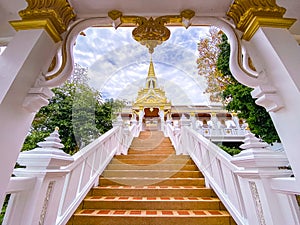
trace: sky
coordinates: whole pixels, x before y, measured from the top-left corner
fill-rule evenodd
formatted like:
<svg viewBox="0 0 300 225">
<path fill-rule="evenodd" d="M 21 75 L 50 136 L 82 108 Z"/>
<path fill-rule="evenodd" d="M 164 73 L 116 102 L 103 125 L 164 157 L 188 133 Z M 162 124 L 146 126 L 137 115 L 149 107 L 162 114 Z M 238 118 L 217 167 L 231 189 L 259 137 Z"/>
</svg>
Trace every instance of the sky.
<svg viewBox="0 0 300 225">
<path fill-rule="evenodd" d="M 113 28 L 89 28 L 84 31 L 85 36 L 79 35 L 74 48 L 74 61 L 84 67 L 88 68 L 89 85 L 102 93 L 103 98 L 124 99 L 128 101 L 133 101 L 136 99 L 138 90 L 145 86 L 145 81 L 147 76 L 151 56 L 147 48 L 133 39 L 131 33 L 134 28 L 124 28 L 120 27 L 116 30 Z M 158 80 L 158 86 L 165 90 L 167 98 L 171 101 L 173 105 L 205 105 L 209 104 L 209 96 L 203 93 L 206 87 L 206 82 L 204 78 L 199 76 L 196 61 L 198 53 L 197 46 L 200 36 L 205 36 L 208 32 L 209 27 L 191 27 L 187 29 L 183 27 L 170 27 L 171 35 L 167 41 L 155 48 L 152 57 L 156 76 Z"/>
</svg>

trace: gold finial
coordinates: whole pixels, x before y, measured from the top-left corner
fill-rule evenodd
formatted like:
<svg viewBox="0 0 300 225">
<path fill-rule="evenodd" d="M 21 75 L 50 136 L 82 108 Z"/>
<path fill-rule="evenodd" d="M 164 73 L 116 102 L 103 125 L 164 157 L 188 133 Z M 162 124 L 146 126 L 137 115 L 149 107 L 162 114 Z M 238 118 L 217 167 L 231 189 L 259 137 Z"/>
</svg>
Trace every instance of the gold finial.
<svg viewBox="0 0 300 225">
<path fill-rule="evenodd" d="M 255 33 L 259 27 L 289 28 L 297 20 L 289 18 L 282 18 L 286 11 L 286 9 L 277 5 L 275 0 L 235 0 L 230 7 L 229 11 L 228 11 L 227 15 L 232 18 L 235 24 L 237 29 L 244 32 L 242 38 L 246 40 L 250 40 Z"/>
<path fill-rule="evenodd" d="M 155 72 L 153 63 L 152 59 L 152 55 L 151 53 L 150 63 L 148 73 L 148 77 L 155 77 Z"/>
<path fill-rule="evenodd" d="M 59 127 L 57 125 L 55 128 L 55 131 L 59 131 Z"/>
</svg>

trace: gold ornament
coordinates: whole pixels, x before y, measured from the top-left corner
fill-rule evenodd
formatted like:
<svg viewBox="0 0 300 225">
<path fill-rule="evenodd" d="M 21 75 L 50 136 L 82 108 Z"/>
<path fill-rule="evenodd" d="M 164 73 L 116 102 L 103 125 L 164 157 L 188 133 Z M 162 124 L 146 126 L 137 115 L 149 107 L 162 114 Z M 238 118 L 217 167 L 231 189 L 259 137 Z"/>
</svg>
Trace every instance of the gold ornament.
<svg viewBox="0 0 300 225">
<path fill-rule="evenodd" d="M 282 18 L 286 11 L 286 9 L 277 5 L 275 0 L 235 0 L 230 7 L 229 11 L 228 11 L 227 15 L 232 18 L 235 24 L 237 29 L 244 32 L 242 38 L 246 40 L 250 40 L 255 33 L 259 27 L 289 28 L 297 19 L 286 18 Z"/>
<path fill-rule="evenodd" d="M 162 16 L 155 18 L 150 17 L 149 19 L 139 16 L 123 16 L 122 12 L 117 10 L 113 10 L 108 12 L 108 16 L 113 20 L 113 26 L 117 29 L 121 24 L 129 26 L 132 25 L 137 26 L 132 33 L 134 39 L 140 43 L 148 48 L 150 53 L 154 53 L 154 48 L 170 38 L 170 30 L 165 26 L 168 24 L 176 25 L 183 24 L 187 29 L 191 24 L 190 19 L 195 15 L 194 11 L 190 10 L 185 10 L 180 13 L 180 15 L 170 15 Z"/>
<path fill-rule="evenodd" d="M 45 29 L 53 39 L 56 43 L 61 40 L 60 34 L 66 31 L 71 20 L 75 19 L 76 15 L 73 11 L 73 9 L 70 5 L 67 0 L 26 0 L 28 4 L 27 8 L 19 12 L 19 16 L 23 19 L 19 21 L 10 21 L 10 24 L 17 30 L 40 29 Z"/>
</svg>

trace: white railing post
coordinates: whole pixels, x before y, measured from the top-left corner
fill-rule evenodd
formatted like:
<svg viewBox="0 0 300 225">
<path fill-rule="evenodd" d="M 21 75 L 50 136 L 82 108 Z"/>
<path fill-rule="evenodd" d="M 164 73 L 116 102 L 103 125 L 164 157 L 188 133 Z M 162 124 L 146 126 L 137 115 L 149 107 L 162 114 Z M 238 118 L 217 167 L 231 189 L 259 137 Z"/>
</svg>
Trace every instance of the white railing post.
<svg viewBox="0 0 300 225">
<path fill-rule="evenodd" d="M 118 142 L 118 147 L 116 153 L 116 155 L 121 155 L 119 154 L 127 155 L 128 150 L 134 137 L 135 137 L 139 136 L 140 130 L 140 123 L 138 126 L 136 120 L 131 121 L 132 125 L 130 126 L 125 125 L 123 122 L 121 115 L 119 115 L 113 123 L 113 127 L 119 127 Z"/>
<path fill-rule="evenodd" d="M 130 123 L 131 121 L 131 123 L 134 128 L 133 133 L 132 133 L 134 137 L 138 137 L 140 132 L 138 124 L 138 120 L 137 122 L 136 118 L 132 119 L 131 119 Z"/>
<path fill-rule="evenodd" d="M 273 178 L 280 177 L 288 177 L 292 174 L 291 170 L 283 169 L 278 169 L 288 165 L 288 161 L 287 158 L 283 152 L 275 152 L 265 148 L 269 145 L 256 138 L 253 134 L 250 133 L 246 135 L 245 143 L 240 147 L 246 150 L 244 150 L 239 154 L 233 157 L 231 161 L 235 165 L 244 168 L 235 172 L 240 178 L 242 189 L 243 197 L 246 207 L 245 208 L 249 224 L 254 225 L 280 225 L 284 224 L 295 225 L 300 223 L 293 221 L 293 215 L 286 209 L 287 205 L 283 203 L 278 193 L 271 188 L 271 182 Z"/>
<path fill-rule="evenodd" d="M 120 127 L 118 137 L 118 145 L 116 153 L 116 155 L 120 155 L 121 154 L 125 152 L 123 151 L 127 151 L 124 148 L 124 142 L 127 140 L 124 140 L 125 136 L 123 133 L 124 132 L 123 127 L 124 123 L 122 119 L 121 114 L 119 114 L 115 120 L 113 122 L 113 124 L 112 124 L 114 128 L 116 127 Z"/>
<path fill-rule="evenodd" d="M 196 126 L 196 122 L 197 122 L 196 118 L 195 113 L 190 113 L 190 117 L 191 123 L 192 128 L 195 130 L 197 129 Z"/>
<path fill-rule="evenodd" d="M 180 136 L 181 139 L 179 144 L 178 145 L 178 152 L 176 152 L 177 156 L 178 154 L 182 154 L 187 155 L 188 153 L 189 144 L 188 139 L 188 133 L 186 132 L 184 132 L 184 128 L 190 127 L 191 125 L 191 120 L 187 119 L 183 113 L 182 116 L 180 120 L 181 129 Z"/>
<path fill-rule="evenodd" d="M 19 221 L 19 215 L 15 215 L 8 213 L 7 220 L 3 223 L 9 225 L 51 225 L 55 224 L 58 211 L 58 208 L 65 179 L 66 171 L 61 170 L 60 167 L 68 165 L 74 161 L 72 157 L 61 150 L 64 146 L 60 141 L 57 128 L 53 133 L 42 142 L 37 143 L 39 147 L 29 151 L 21 152 L 17 161 L 21 166 L 25 166 L 25 168 L 14 169 L 14 175 L 17 177 L 31 177 L 36 178 L 35 184 L 31 191 L 31 199 L 26 199 L 27 203 L 17 202 L 12 202 L 8 204 L 24 204 L 28 206 L 26 220 Z"/>
</svg>

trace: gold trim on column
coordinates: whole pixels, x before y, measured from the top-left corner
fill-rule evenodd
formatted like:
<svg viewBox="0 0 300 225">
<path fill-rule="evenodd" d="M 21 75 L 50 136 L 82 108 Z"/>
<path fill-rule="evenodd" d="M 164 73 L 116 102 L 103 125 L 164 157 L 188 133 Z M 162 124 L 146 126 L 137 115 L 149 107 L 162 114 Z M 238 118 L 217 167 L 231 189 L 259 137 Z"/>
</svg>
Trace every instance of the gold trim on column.
<svg viewBox="0 0 300 225">
<path fill-rule="evenodd" d="M 230 7 L 229 11 L 227 13 L 228 16 L 232 18 L 235 24 L 237 29 L 244 32 L 242 38 L 246 40 L 250 40 L 255 33 L 259 27 L 290 28 L 296 20 L 291 18 L 282 18 L 286 11 L 286 9 L 277 5 L 275 0 L 235 0 Z"/>
<path fill-rule="evenodd" d="M 57 31 L 51 20 L 47 19 L 44 19 L 40 20 L 37 19 L 33 20 L 26 20 L 14 21 L 10 21 L 10 23 L 14 28 L 17 31 L 22 30 L 41 29 L 45 29 L 54 41 L 57 42 L 61 41 L 61 39 L 60 35 Z"/>
<path fill-rule="evenodd" d="M 41 29 L 45 29 L 55 42 L 61 41 L 60 33 L 61 34 L 66 31 L 71 20 L 73 20 L 76 16 L 67 0 L 26 0 L 28 4 L 27 8 L 18 12 L 22 20 L 16 21 L 10 21 L 10 24 L 17 30 Z"/>
</svg>

